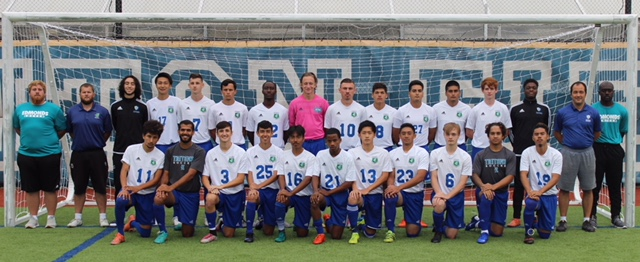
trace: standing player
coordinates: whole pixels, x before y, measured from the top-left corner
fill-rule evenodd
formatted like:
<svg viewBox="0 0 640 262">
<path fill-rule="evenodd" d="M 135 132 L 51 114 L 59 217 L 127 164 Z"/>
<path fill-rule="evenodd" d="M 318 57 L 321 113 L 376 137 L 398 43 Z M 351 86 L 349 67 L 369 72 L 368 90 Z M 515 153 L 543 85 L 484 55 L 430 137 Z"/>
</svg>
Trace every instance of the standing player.
<svg viewBox="0 0 640 262">
<path fill-rule="evenodd" d="M 357 244 L 360 238 L 359 233 L 362 230 L 365 236 L 369 238 L 373 238 L 377 230 L 381 228 L 382 224 L 382 213 L 383 191 L 382 186 L 393 170 L 388 151 L 380 147 L 375 147 L 374 142 L 376 127 L 373 122 L 366 120 L 358 126 L 358 132 L 362 146 L 352 149 L 350 152 L 355 160 L 355 168 L 360 171 L 360 179 L 353 183 L 347 208 L 349 221 L 352 227 L 352 234 L 349 244 Z M 362 229 L 358 222 L 359 208 L 362 208 L 365 212 L 364 219 L 366 228 Z"/>
<path fill-rule="evenodd" d="M 311 180 L 311 172 L 316 160 L 314 155 L 303 149 L 305 133 L 303 126 L 293 126 L 288 130 L 289 134 L 288 138 L 291 145 L 292 149 L 285 152 L 280 162 L 279 183 L 281 185 L 275 206 L 276 220 L 279 232 L 275 242 L 282 242 L 286 241 L 285 226 L 285 218 L 288 207 L 293 207 L 295 212 L 294 223 L 296 232 L 298 237 L 306 237 L 308 233 L 309 222 L 311 218 L 310 196 L 314 192 L 310 184 Z"/>
<path fill-rule="evenodd" d="M 272 138 L 272 143 L 278 147 L 284 149 L 287 138 L 289 126 L 289 117 L 287 108 L 276 102 L 277 88 L 275 83 L 269 81 L 262 84 L 262 93 L 264 97 L 263 103 L 256 105 L 250 109 L 247 121 L 247 133 L 252 145 L 256 145 L 256 142 L 259 142 L 259 138 L 257 132 L 257 125 L 261 120 L 266 120 L 272 123 L 274 128 L 274 134 Z"/>
<path fill-rule="evenodd" d="M 24 228 L 29 229 L 38 228 L 38 210 L 41 202 L 40 191 L 44 191 L 44 201 L 48 214 L 46 228 L 55 228 L 57 224 L 55 219 L 57 200 L 56 192 L 59 188 L 60 176 L 60 161 L 62 149 L 59 140 L 66 132 L 67 128 L 64 113 L 59 106 L 46 101 L 46 83 L 37 80 L 30 83 L 28 87 L 30 102 L 19 105 L 15 110 L 13 117 L 13 128 L 20 137 L 20 145 L 17 157 L 17 163 L 20 170 L 21 189 L 27 193 L 26 199 L 30 217 Z"/>
<path fill-rule="evenodd" d="M 349 78 L 345 78 L 340 83 L 340 87 L 339 91 L 341 95 L 341 100 L 336 102 L 329 107 L 325 116 L 324 125 L 325 129 L 336 128 L 340 130 L 343 137 L 341 145 L 342 149 L 347 150 L 357 147 L 360 144 L 358 136 L 356 134 L 356 129 L 360 123 L 366 119 L 366 115 L 365 108 L 355 100 L 354 102 L 354 95 L 358 92 L 354 81 Z"/>
<path fill-rule="evenodd" d="M 140 81 L 134 75 L 129 75 L 122 79 L 118 87 L 118 93 L 121 100 L 114 102 L 111 106 L 111 117 L 113 128 L 115 135 L 112 160 L 113 166 L 113 175 L 116 195 L 121 190 L 120 173 L 122 166 L 122 159 L 124 152 L 128 146 L 143 142 L 142 127 L 149 117 L 147 106 L 140 100 L 142 92 Z"/>
<path fill-rule="evenodd" d="M 270 139 L 273 135 L 273 126 L 270 122 L 263 120 L 258 125 L 258 133 L 260 137 L 260 144 L 253 147 L 246 151 L 250 162 L 248 177 L 250 190 L 247 194 L 246 219 L 247 225 L 247 230 L 245 242 L 250 243 L 254 242 L 254 223 L 256 209 L 259 208 L 264 219 L 263 233 L 268 236 L 272 236 L 276 225 L 275 205 L 279 187 L 277 183 L 279 170 L 279 160 L 283 153 L 282 149 L 272 144 Z"/>
<path fill-rule="evenodd" d="M 520 162 L 520 156 L 523 150 L 535 144 L 531 138 L 533 134 L 534 127 L 539 123 L 544 123 L 551 126 L 551 112 L 548 106 L 542 103 L 538 103 L 536 98 L 538 91 L 538 82 L 534 79 L 528 79 L 523 83 L 524 99 L 520 102 L 512 106 L 510 112 L 510 116 L 513 126 L 509 136 L 513 147 L 513 151 L 516 155 L 516 170 L 519 170 Z M 524 195 L 524 189 L 520 180 L 520 175 L 516 174 L 514 178 L 513 203 L 513 220 L 506 226 L 511 227 L 517 227 L 521 225 L 522 202 Z"/>
<path fill-rule="evenodd" d="M 331 209 L 331 215 L 325 215 L 325 219 L 326 227 L 333 239 L 341 239 L 346 224 L 347 214 L 347 207 L 349 195 L 349 190 L 352 186 L 353 182 L 358 178 L 353 156 L 340 148 L 341 136 L 339 130 L 331 128 L 327 131 L 326 139 L 329 149 L 323 150 L 319 152 L 316 158 L 316 164 L 312 172 L 312 184 L 314 192 L 311 198 L 311 209 L 314 227 L 317 229 L 318 234 L 313 243 L 316 245 L 326 242 L 325 229 L 322 224 L 322 212 L 328 205 Z"/>
<path fill-rule="evenodd" d="M 232 133 L 231 124 L 225 120 L 216 125 L 217 136 L 221 143 L 207 153 L 206 158 L 202 181 L 205 188 L 210 193 L 206 195 L 205 208 L 205 214 L 207 218 L 209 229 L 209 233 L 201 239 L 200 243 L 208 243 L 217 240 L 217 228 L 223 232 L 224 236 L 230 238 L 234 236 L 236 228 L 242 227 L 242 211 L 244 207 L 246 195 L 243 184 L 248 170 L 249 161 L 244 150 L 232 142 Z M 222 218 L 225 225 L 221 228 L 216 227 L 217 209 L 223 212 Z"/>
<path fill-rule="evenodd" d="M 146 238 L 150 237 L 153 220 L 157 219 L 155 212 L 159 211 L 154 206 L 155 186 L 160 182 L 164 160 L 164 154 L 155 146 L 163 132 L 163 125 L 159 122 L 155 120 L 149 120 L 143 126 L 143 143 L 131 145 L 126 149 L 122 159 L 123 165 L 120 176 L 123 190 L 118 195 L 115 206 L 116 222 L 118 232 L 111 244 L 118 245 L 125 242 L 124 232 L 134 227 L 142 237 Z M 129 221 L 125 226 L 124 219 L 127 211 L 132 205 L 135 209 L 137 215 L 131 216 Z"/>
<path fill-rule="evenodd" d="M 592 106 L 600 113 L 602 124 L 603 133 L 593 146 L 596 159 L 596 186 L 593 193 L 594 198 L 591 219 L 593 225 L 597 228 L 597 223 L 596 214 L 600 190 L 602 186 L 602 182 L 605 175 L 609 191 L 609 195 L 611 202 L 611 221 L 614 226 L 618 228 L 626 228 L 625 224 L 620 218 L 621 204 L 622 200 L 621 193 L 621 187 L 623 171 L 623 162 L 625 154 L 621 144 L 628 129 L 628 112 L 626 108 L 620 104 L 613 102 L 613 97 L 615 93 L 613 84 L 609 82 L 602 82 L 599 87 L 600 101 Z"/>
<path fill-rule="evenodd" d="M 392 131 L 393 125 L 393 118 L 397 110 L 385 103 L 388 98 L 388 91 L 387 86 L 383 83 L 375 83 L 373 86 L 373 95 L 374 103 L 365 108 L 366 115 L 366 119 L 376 123 L 376 138 L 374 141 L 374 145 L 384 148 L 389 151 L 392 151 L 394 145 L 398 143 L 398 141 L 393 141 Z"/>
<path fill-rule="evenodd" d="M 471 222 L 467 225 L 466 230 L 470 230 L 475 227 L 481 228 L 481 235 L 477 242 L 480 244 L 486 244 L 489 240 L 489 235 L 498 237 L 502 236 L 506 222 L 507 211 L 508 207 L 507 203 L 509 194 L 508 187 L 516 173 L 515 164 L 516 157 L 514 153 L 503 146 L 502 142 L 506 137 L 507 130 L 503 123 L 497 122 L 488 124 L 485 132 L 489 138 L 490 146 L 477 154 L 473 162 L 472 179 L 476 187 L 476 197 L 478 205 L 479 217 L 474 216 Z"/>
<path fill-rule="evenodd" d="M 289 107 L 289 126 L 299 125 L 305 128 L 306 134 L 304 148 L 315 155 L 321 150 L 326 149 L 324 123 L 325 115 L 329 105 L 327 100 L 315 94 L 318 80 L 315 74 L 311 72 L 302 74 L 301 83 L 302 95 L 292 101 Z"/>
<path fill-rule="evenodd" d="M 473 148 L 471 155 L 473 159 L 477 153 L 489 146 L 489 139 L 480 132 L 476 132 L 484 129 L 487 124 L 495 122 L 502 122 L 508 130 L 513 127 L 509 115 L 509 110 L 504 104 L 496 100 L 496 95 L 498 92 L 499 83 L 495 78 L 489 77 L 483 80 L 481 84 L 482 91 L 484 95 L 484 100 L 472 108 L 469 114 L 466 125 L 466 137 L 472 139 L 471 143 Z"/>
<path fill-rule="evenodd" d="M 228 121 L 232 126 L 232 130 L 241 130 L 241 132 L 234 132 L 232 139 L 233 143 L 246 150 L 247 149 L 246 140 L 246 127 L 248 111 L 245 105 L 235 100 L 235 96 L 237 95 L 237 85 L 235 81 L 230 79 L 225 79 L 221 84 L 221 91 L 224 99 L 211 107 L 211 111 L 209 115 L 208 126 L 211 137 L 215 139 L 216 143 L 220 143 L 219 139 L 216 138 L 216 133 L 215 128 L 217 124 L 223 121 Z"/>
<path fill-rule="evenodd" d="M 563 162 L 563 157 L 559 151 L 549 146 L 550 136 L 549 131 L 549 127 L 542 123 L 534 126 L 533 137 L 535 145 L 527 148 L 522 153 L 522 157 L 520 166 L 521 178 L 522 183 L 527 193 L 527 197 L 525 200 L 524 223 L 525 221 L 525 236 L 524 243 L 529 244 L 534 244 L 534 229 L 537 229 L 539 236 L 544 239 L 550 238 L 551 233 L 554 229 L 555 223 L 558 198 L 557 196 L 558 192 L 556 185 L 560 179 Z M 536 212 L 538 215 L 536 223 Z"/>
<path fill-rule="evenodd" d="M 180 105 L 181 120 L 190 120 L 195 126 L 193 137 L 193 142 L 207 152 L 214 147 L 213 146 L 208 129 L 208 124 L 210 109 L 216 103 L 209 98 L 204 96 L 203 93 L 204 83 L 202 75 L 198 74 L 191 74 L 189 78 L 189 88 L 191 91 L 191 95 L 183 100 Z"/>
<path fill-rule="evenodd" d="M 432 174 L 432 180 L 433 192 L 431 197 L 434 207 L 433 214 L 435 235 L 430 242 L 439 243 L 444 235 L 451 239 L 456 238 L 459 229 L 465 227 L 464 218 L 464 188 L 472 171 L 471 162 L 471 158 L 467 152 L 459 148 L 457 142 L 461 132 L 460 126 L 454 123 L 449 123 L 444 126 L 445 137 L 447 142 L 446 147 L 436 149 L 431 153 L 430 160 L 430 171 Z"/>
<path fill-rule="evenodd" d="M 408 237 L 413 238 L 419 236 L 421 228 L 424 194 L 424 182 L 429 166 L 429 153 L 423 148 L 415 146 L 413 142 L 416 136 L 414 126 L 405 122 L 400 129 L 400 138 L 403 144 L 402 146 L 391 151 L 389 155 L 394 166 L 394 170 L 390 175 L 387 181 L 387 188 L 385 191 L 385 218 L 388 231 L 383 242 L 390 243 L 395 240 L 395 228 L 396 208 L 402 205 L 406 224 L 406 232 Z"/>
<path fill-rule="evenodd" d="M 570 192 L 574 189 L 576 177 L 577 176 L 583 195 L 582 205 L 584 218 L 582 228 L 585 232 L 595 232 L 596 228 L 590 223 L 590 218 L 593 201 L 593 190 L 596 186 L 595 172 L 596 166 L 595 164 L 596 160 L 593 148 L 594 141 L 598 140 L 601 135 L 601 120 L 599 112 L 594 108 L 586 104 L 585 100 L 587 93 L 587 86 L 582 82 L 575 82 L 570 87 L 572 99 L 571 104 L 559 110 L 556 116 L 554 130 L 554 135 L 558 142 L 563 145 L 561 152 L 563 158 L 562 175 L 558 184 L 560 191 L 558 196 L 561 219 L 555 231 L 562 232 L 567 231 L 567 216 L 570 196 Z"/>
<path fill-rule="evenodd" d="M 464 128 L 471 109 L 468 105 L 460 101 L 461 92 L 460 91 L 460 84 L 456 81 L 452 80 L 447 82 L 445 86 L 445 92 L 447 99 L 436 104 L 433 107 L 437 115 L 437 123 L 438 125 L 436 131 L 434 149 L 441 147 L 446 144 L 446 142 L 443 130 L 444 125 L 451 122 L 458 124 L 462 128 Z M 458 146 L 465 151 L 467 150 L 465 137 L 461 135 L 458 141 Z"/>
<path fill-rule="evenodd" d="M 90 179 L 95 192 L 95 196 L 99 211 L 99 222 L 101 227 L 108 227 L 109 223 L 106 213 L 106 205 L 107 199 L 106 195 L 108 176 L 108 165 L 106 155 L 103 148 L 106 146 L 106 141 L 110 138 L 112 129 L 111 119 L 108 110 L 99 104 L 94 102 L 95 96 L 95 89 L 93 85 L 86 83 L 79 87 L 81 103 L 70 108 L 67 114 L 67 130 L 73 140 L 72 147 L 72 152 L 70 162 L 70 170 L 74 185 L 74 196 L 75 216 L 67 226 L 73 228 L 83 225 L 82 213 L 86 198 L 86 192 Z"/>
<path fill-rule="evenodd" d="M 160 139 L 156 145 L 156 147 L 164 153 L 168 150 L 168 148 L 176 144 L 179 140 L 178 133 L 179 111 L 181 100 L 174 96 L 170 95 L 173 82 L 171 75 L 162 71 L 156 76 L 155 81 L 156 87 L 158 92 L 158 96 L 147 101 L 147 108 L 149 112 L 149 119 L 158 120 L 164 127 L 164 135 L 160 137 Z"/>
<path fill-rule="evenodd" d="M 200 192 L 200 179 L 204 166 L 206 152 L 192 141 L 195 131 L 195 124 L 188 120 L 183 120 L 179 124 L 180 143 L 170 148 L 165 155 L 162 179 L 161 184 L 158 188 L 155 200 L 155 204 L 164 210 L 164 206 L 173 207 L 181 226 L 182 237 L 192 237 L 194 234 L 196 221 L 199 208 Z M 168 232 L 164 231 L 156 239 L 156 243 L 160 244 L 165 242 L 168 236 Z M 164 219 L 160 219 L 157 223 L 164 223 Z"/>
<path fill-rule="evenodd" d="M 415 145 L 422 147 L 428 150 L 428 144 L 435 139 L 437 124 L 437 116 L 435 110 L 422 102 L 424 95 L 424 84 L 418 80 L 414 80 L 409 83 L 409 92 L 410 102 L 399 108 L 394 116 L 393 125 L 393 134 L 392 132 L 393 141 L 399 141 L 400 126 L 404 123 L 409 123 L 414 125 L 416 133 Z"/>
</svg>

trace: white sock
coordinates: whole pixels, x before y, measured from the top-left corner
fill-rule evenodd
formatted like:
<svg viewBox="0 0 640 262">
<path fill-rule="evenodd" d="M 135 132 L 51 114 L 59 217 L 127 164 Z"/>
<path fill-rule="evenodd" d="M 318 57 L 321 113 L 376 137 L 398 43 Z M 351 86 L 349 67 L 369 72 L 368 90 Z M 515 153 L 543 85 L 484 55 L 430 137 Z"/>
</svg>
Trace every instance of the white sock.
<svg viewBox="0 0 640 262">
<path fill-rule="evenodd" d="M 104 220 L 107 219 L 107 214 L 105 213 L 100 213 L 99 216 L 100 220 Z"/>
<path fill-rule="evenodd" d="M 481 234 L 489 234 L 489 231 L 487 230 L 481 230 Z"/>
<path fill-rule="evenodd" d="M 590 218 L 588 217 L 584 217 L 584 221 L 590 221 Z"/>
<path fill-rule="evenodd" d="M 565 221 L 566 223 L 567 219 L 567 216 L 561 216 L 560 220 L 563 221 Z"/>
<path fill-rule="evenodd" d="M 31 217 L 36 220 L 38 220 L 38 216 L 36 215 L 32 215 Z"/>
<path fill-rule="evenodd" d="M 53 215 L 48 215 L 48 218 L 55 218 L 55 216 Z"/>
<path fill-rule="evenodd" d="M 82 220 L 82 213 L 75 213 L 75 219 L 78 220 Z"/>
</svg>

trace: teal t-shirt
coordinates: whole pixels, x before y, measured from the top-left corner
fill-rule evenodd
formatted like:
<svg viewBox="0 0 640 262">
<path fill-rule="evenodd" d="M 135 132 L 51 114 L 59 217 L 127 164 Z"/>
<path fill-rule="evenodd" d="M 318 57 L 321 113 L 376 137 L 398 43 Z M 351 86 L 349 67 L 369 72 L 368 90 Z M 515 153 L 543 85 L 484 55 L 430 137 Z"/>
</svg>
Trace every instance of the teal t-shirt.
<svg viewBox="0 0 640 262">
<path fill-rule="evenodd" d="M 623 141 L 623 135 L 621 134 L 626 134 L 628 131 L 628 113 L 627 109 L 618 103 L 614 103 L 614 105 L 610 107 L 605 107 L 599 102 L 592 106 L 599 112 L 601 117 L 602 135 L 596 142 L 600 143 L 617 144 L 621 144 Z"/>
<path fill-rule="evenodd" d="M 22 104 L 17 107 L 13 119 L 13 128 L 21 130 L 19 153 L 26 156 L 37 157 L 41 157 L 61 153 L 61 146 L 56 132 L 66 130 L 66 120 L 63 112 L 60 107 L 47 101 L 44 105 L 35 105 L 31 103 Z"/>
</svg>

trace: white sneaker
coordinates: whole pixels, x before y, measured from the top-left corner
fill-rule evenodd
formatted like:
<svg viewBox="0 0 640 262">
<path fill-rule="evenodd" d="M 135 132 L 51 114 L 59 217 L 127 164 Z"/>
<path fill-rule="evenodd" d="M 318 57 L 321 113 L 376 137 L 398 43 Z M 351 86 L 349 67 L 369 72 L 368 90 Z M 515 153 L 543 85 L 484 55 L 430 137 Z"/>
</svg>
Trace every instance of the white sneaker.
<svg viewBox="0 0 640 262">
<path fill-rule="evenodd" d="M 74 228 L 80 226 L 84 225 L 83 224 L 83 221 L 79 219 L 74 219 L 66 226 L 70 228 Z"/>
<path fill-rule="evenodd" d="M 292 228 L 293 226 L 289 223 L 286 221 L 285 222 L 285 228 Z"/>
<path fill-rule="evenodd" d="M 101 227 L 109 227 L 110 225 L 109 221 L 106 219 L 100 219 L 100 221 L 99 222 Z"/>
<path fill-rule="evenodd" d="M 26 229 L 34 229 L 38 227 L 39 225 L 38 220 L 36 218 L 31 217 L 28 221 L 25 226 Z"/>
<path fill-rule="evenodd" d="M 55 217 L 49 217 L 48 216 L 47 221 L 45 228 L 56 228 L 57 224 L 56 219 Z"/>
<path fill-rule="evenodd" d="M 183 224 L 179 221 L 178 217 L 173 217 L 173 222 L 174 226 L 177 226 Z"/>
</svg>

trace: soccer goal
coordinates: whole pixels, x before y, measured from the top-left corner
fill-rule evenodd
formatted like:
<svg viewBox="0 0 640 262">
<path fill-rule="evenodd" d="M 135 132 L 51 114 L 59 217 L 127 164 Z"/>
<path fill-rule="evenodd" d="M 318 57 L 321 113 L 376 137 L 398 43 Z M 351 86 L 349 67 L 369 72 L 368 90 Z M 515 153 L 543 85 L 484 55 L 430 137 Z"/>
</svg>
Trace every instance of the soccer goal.
<svg viewBox="0 0 640 262">
<path fill-rule="evenodd" d="M 93 83 L 98 91 L 97 101 L 106 107 L 118 99 L 117 85 L 124 76 L 135 75 L 142 80 L 144 102 L 155 95 L 154 76 L 161 71 L 170 73 L 174 80 L 173 94 L 182 99 L 190 94 L 187 86 L 190 73 L 202 73 L 206 84 L 205 94 L 216 101 L 222 100 L 219 88 L 222 79 L 231 78 L 238 82 L 238 100 L 250 107 L 262 102 L 261 85 L 267 80 L 278 84 L 278 101 L 286 105 L 300 94 L 299 77 L 309 70 L 319 76 L 317 92 L 331 102 L 340 100 L 338 88 L 341 78 L 353 78 L 359 89 L 355 99 L 364 105 L 372 104 L 371 87 L 375 82 L 384 82 L 389 88 L 389 104 L 396 108 L 408 102 L 408 83 L 417 78 L 426 85 L 425 103 L 432 105 L 445 99 L 444 84 L 451 79 L 461 83 L 463 102 L 473 106 L 484 98 L 479 87 L 481 80 L 492 75 L 500 81 L 499 101 L 511 106 L 523 98 L 521 82 L 532 77 L 540 82 L 538 99 L 551 107 L 553 113 L 571 102 L 569 84 L 580 80 L 588 83 L 590 94 L 588 103 L 598 100 L 594 87 L 600 81 L 610 81 L 616 85 L 616 100 L 628 107 L 632 118 L 636 120 L 637 54 L 637 17 L 630 15 L 409 15 L 369 14 L 187 14 L 23 13 L 5 12 L 2 17 L 3 105 L 3 142 L 5 198 L 5 227 L 25 222 L 28 214 L 15 160 L 18 141 L 12 127 L 12 117 L 16 105 L 28 102 L 27 84 L 33 80 L 44 80 L 49 86 L 48 99 L 66 109 L 79 102 L 78 89 L 83 82 Z M 636 126 L 631 122 L 626 146 L 626 173 L 624 213 L 627 226 L 634 226 Z M 70 152 L 70 137 L 62 140 L 64 151 L 59 207 L 70 204 L 73 194 L 67 169 Z M 473 194 L 468 194 L 467 203 L 474 203 Z M 106 148 L 110 160 L 112 142 Z M 110 190 L 109 198 L 112 202 L 115 194 Z M 94 199 L 88 194 L 88 203 Z"/>
</svg>

